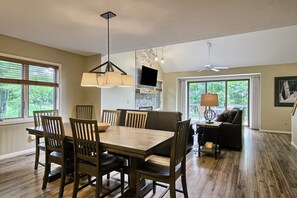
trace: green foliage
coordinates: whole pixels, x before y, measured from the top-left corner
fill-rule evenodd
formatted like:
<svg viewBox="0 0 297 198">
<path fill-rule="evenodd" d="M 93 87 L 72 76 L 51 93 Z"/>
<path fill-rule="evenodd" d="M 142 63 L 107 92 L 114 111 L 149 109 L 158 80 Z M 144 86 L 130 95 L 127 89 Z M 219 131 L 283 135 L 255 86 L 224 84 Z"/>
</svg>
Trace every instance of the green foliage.
<svg viewBox="0 0 297 198">
<path fill-rule="evenodd" d="M 29 116 L 33 116 L 33 111 L 38 110 L 50 110 L 54 108 L 55 95 L 54 94 L 55 88 L 51 87 L 41 86 L 29 86 Z"/>
<path fill-rule="evenodd" d="M 0 84 L 0 118 L 14 118 L 21 117 L 22 113 L 22 87 L 21 85 L 9 84 Z"/>
</svg>

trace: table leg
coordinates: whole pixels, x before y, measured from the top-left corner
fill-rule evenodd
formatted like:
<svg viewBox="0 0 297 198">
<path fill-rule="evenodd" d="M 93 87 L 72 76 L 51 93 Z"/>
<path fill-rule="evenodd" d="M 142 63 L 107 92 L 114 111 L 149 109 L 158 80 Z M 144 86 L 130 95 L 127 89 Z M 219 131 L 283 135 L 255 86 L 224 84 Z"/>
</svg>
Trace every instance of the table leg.
<svg viewBox="0 0 297 198">
<path fill-rule="evenodd" d="M 218 150 L 217 152 L 218 148 L 218 129 L 216 129 L 215 134 L 215 159 L 217 159 L 218 155 Z"/>
<path fill-rule="evenodd" d="M 217 142 L 216 140 L 215 147 L 215 159 L 217 159 Z"/>
<path fill-rule="evenodd" d="M 122 197 L 134 197 L 136 192 L 136 169 L 140 164 L 144 162 L 144 159 L 134 158 L 132 156 L 130 161 L 131 161 L 129 173 L 129 190 L 126 191 Z M 152 182 L 151 182 L 147 184 L 145 180 L 144 179 L 140 181 L 141 191 L 141 197 L 145 196 L 153 187 Z"/>
</svg>

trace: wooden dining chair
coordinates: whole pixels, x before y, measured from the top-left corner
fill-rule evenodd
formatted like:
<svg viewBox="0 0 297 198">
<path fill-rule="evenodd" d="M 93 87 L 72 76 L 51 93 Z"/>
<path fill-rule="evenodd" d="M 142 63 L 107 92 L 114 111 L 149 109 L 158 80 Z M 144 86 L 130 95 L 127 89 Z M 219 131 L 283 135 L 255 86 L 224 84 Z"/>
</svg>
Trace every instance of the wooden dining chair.
<svg viewBox="0 0 297 198">
<path fill-rule="evenodd" d="M 145 128 L 147 119 L 147 112 L 131 111 L 127 111 L 126 113 L 125 122 L 125 126 L 128 127 L 141 128 Z"/>
<path fill-rule="evenodd" d="M 95 197 L 99 197 L 101 191 L 102 185 L 102 176 L 113 171 L 120 171 L 121 179 L 121 184 L 110 190 L 105 194 L 100 196 L 101 197 L 106 196 L 111 193 L 115 190 L 121 187 L 121 192 L 123 195 L 124 187 L 124 175 L 123 171 L 124 159 L 110 154 L 105 153 L 101 150 L 100 143 L 100 139 L 98 127 L 96 120 L 86 120 L 70 118 L 71 127 L 73 135 L 74 141 L 74 159 L 75 163 L 73 195 L 72 197 L 76 197 L 79 190 L 80 189 L 94 182 L 95 180 L 93 180 L 88 183 L 80 188 L 79 187 L 79 173 L 87 174 L 87 175 L 96 177 L 96 185 Z"/>
<path fill-rule="evenodd" d="M 41 116 L 43 115 L 46 116 L 57 116 L 58 114 L 58 110 L 42 110 L 38 111 L 33 111 L 34 123 L 34 125 L 35 127 L 42 126 Z M 46 151 L 45 150 L 45 143 L 40 141 L 40 140 L 44 138 L 37 136 L 35 138 L 35 158 L 34 169 L 37 170 L 38 168 L 38 164 L 39 164 L 43 166 L 45 165 L 39 161 L 40 154 L 40 150 Z"/>
<path fill-rule="evenodd" d="M 44 173 L 42 189 L 46 188 L 48 181 L 48 177 L 51 170 L 51 163 L 57 164 L 61 166 L 61 179 L 60 184 L 59 197 L 63 197 L 64 188 L 65 184 L 65 180 L 67 172 L 65 171 L 73 172 L 73 148 L 71 144 L 66 145 L 65 140 L 65 135 L 63 123 L 61 117 L 51 116 L 41 116 L 42 120 L 42 124 L 44 132 L 45 142 L 45 169 Z"/>
<path fill-rule="evenodd" d="M 190 123 L 190 119 L 183 121 L 178 121 L 176 129 L 172 142 L 170 158 L 154 155 L 150 156 L 147 161 L 140 165 L 136 170 L 136 197 L 140 197 L 140 178 L 146 179 L 153 180 L 153 195 L 156 191 L 156 184 L 167 188 L 162 195 L 163 197 L 167 191 L 170 190 L 170 197 L 175 198 L 176 196 L 175 191 L 182 192 L 186 198 L 188 197 L 187 187 L 186 180 L 186 152 L 188 135 Z M 176 190 L 175 185 L 176 180 L 181 176 L 182 185 L 183 191 Z M 157 183 L 157 181 L 169 184 L 169 186 Z"/>
<path fill-rule="evenodd" d="M 93 110 L 93 106 L 91 105 L 76 105 L 76 118 L 81 119 L 92 119 Z"/>
<path fill-rule="evenodd" d="M 118 110 L 104 110 L 102 111 L 101 122 L 108 123 L 111 125 L 116 126 L 118 126 L 120 121 L 120 111 Z"/>
</svg>

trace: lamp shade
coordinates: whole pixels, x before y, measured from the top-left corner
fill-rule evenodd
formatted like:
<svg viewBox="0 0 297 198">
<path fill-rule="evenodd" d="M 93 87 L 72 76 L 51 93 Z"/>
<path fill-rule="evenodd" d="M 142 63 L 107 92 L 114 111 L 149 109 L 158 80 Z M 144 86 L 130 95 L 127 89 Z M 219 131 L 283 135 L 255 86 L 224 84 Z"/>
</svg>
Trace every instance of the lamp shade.
<svg viewBox="0 0 297 198">
<path fill-rule="evenodd" d="M 132 75 L 122 75 L 122 83 L 121 87 L 131 87 L 135 86 L 135 84 L 134 79 Z"/>
<path fill-rule="evenodd" d="M 218 95 L 216 94 L 202 94 L 201 98 L 201 102 L 200 106 L 219 106 L 218 103 Z"/>
<path fill-rule="evenodd" d="M 97 74 L 95 73 L 83 73 L 83 75 L 81 81 L 81 86 L 86 87 L 97 87 L 98 85 L 97 78 Z"/>
<path fill-rule="evenodd" d="M 104 85 L 109 86 L 121 86 L 122 84 L 122 74 L 119 72 L 107 72 L 103 75 L 105 76 L 105 80 Z"/>
</svg>

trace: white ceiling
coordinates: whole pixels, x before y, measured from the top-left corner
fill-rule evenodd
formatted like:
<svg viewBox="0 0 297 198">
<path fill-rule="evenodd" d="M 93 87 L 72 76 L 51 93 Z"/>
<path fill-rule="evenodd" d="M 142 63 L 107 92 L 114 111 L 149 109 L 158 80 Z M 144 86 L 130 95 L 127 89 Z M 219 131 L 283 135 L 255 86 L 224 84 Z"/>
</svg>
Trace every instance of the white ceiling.
<svg viewBox="0 0 297 198">
<path fill-rule="evenodd" d="M 218 0 L 121 0 L 90 0 L 86 1 L 76 0 L 1 0 L 0 13 L 0 34 L 7 35 L 64 50 L 84 55 L 89 55 L 101 53 L 106 55 L 107 49 L 107 21 L 98 15 L 110 10 L 118 15 L 110 20 L 110 41 L 111 53 L 115 53 L 155 47 L 164 46 L 164 55 L 167 61 L 162 67 L 165 72 L 184 71 L 194 71 L 208 63 L 206 42 L 210 41 L 213 43 L 211 60 L 214 65 L 226 65 L 232 67 L 297 62 L 296 57 L 297 47 L 296 38 L 296 29 L 297 21 L 297 0 L 230 0 L 226 1 Z M 249 34 L 242 33 L 254 32 Z M 190 43 L 185 42 L 197 41 Z M 276 29 L 282 27 L 287 28 Z"/>
</svg>

